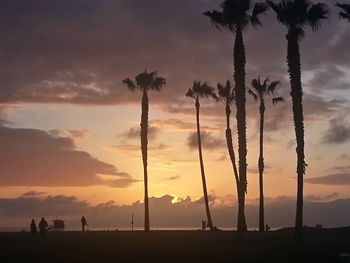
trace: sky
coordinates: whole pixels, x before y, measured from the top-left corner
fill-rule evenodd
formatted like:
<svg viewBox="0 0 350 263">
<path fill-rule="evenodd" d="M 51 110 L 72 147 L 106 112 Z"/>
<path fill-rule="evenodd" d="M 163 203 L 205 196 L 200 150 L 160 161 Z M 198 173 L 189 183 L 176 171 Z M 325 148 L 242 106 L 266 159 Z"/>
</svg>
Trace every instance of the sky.
<svg viewBox="0 0 350 263">
<path fill-rule="evenodd" d="M 212 86 L 232 80 L 233 68 L 232 54 L 234 35 L 226 31 L 218 31 L 202 13 L 206 11 L 219 8 L 220 0 L 56 0 L 0 0 L 0 168 L 0 227 L 23 226 L 32 217 L 62 217 L 76 223 L 83 212 L 93 220 L 96 227 L 128 225 L 130 214 L 134 211 L 138 225 L 142 225 L 143 179 L 139 133 L 141 93 L 129 91 L 121 82 L 125 77 L 132 78 L 146 69 L 158 72 L 158 76 L 166 78 L 167 83 L 161 92 L 150 92 L 149 133 L 149 194 L 151 198 L 151 225 L 164 226 L 193 226 L 205 217 L 195 132 L 195 111 L 193 102 L 185 98 L 185 93 L 195 80 L 206 81 Z M 306 224 L 322 223 L 329 226 L 345 225 L 350 216 L 350 169 L 349 160 L 350 124 L 349 113 L 350 23 L 339 19 L 333 1 L 323 1 L 329 4 L 331 11 L 330 19 L 315 33 L 306 28 L 306 34 L 300 43 L 304 94 L 303 101 L 304 105 L 307 172 L 305 178 Z M 244 33 L 247 56 L 247 88 L 253 78 L 259 77 L 282 82 L 277 95 L 285 97 L 285 102 L 275 105 L 267 103 L 265 126 L 265 194 L 267 202 L 266 216 L 275 226 L 292 225 L 294 220 L 296 185 L 296 164 L 295 141 L 289 84 L 286 63 L 286 29 L 277 22 L 271 10 L 261 17 L 263 26 L 257 29 L 249 28 Z M 221 227 L 234 225 L 237 201 L 233 173 L 226 149 L 224 104 L 203 100 L 201 104 L 201 121 L 204 159 L 213 217 Z M 247 217 L 249 226 L 257 226 L 258 178 L 257 164 L 258 152 L 258 104 L 251 98 L 247 98 L 248 171 Z M 236 129 L 233 108 L 232 129 Z M 234 132 L 233 141 L 237 147 L 237 136 Z"/>
</svg>

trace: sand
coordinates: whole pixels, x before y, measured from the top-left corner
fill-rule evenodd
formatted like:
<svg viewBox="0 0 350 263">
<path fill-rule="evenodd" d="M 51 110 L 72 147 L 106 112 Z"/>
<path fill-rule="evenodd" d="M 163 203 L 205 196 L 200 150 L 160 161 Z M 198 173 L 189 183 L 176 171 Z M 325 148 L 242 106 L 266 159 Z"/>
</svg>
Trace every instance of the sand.
<svg viewBox="0 0 350 263">
<path fill-rule="evenodd" d="M 211 232 L 207 231 L 156 231 L 144 232 L 140 231 L 88 232 L 50 232 L 44 237 L 38 236 L 32 237 L 29 232 L 21 233 L 0 233 L 0 262 L 6 263 L 19 262 L 77 262 L 119 262 L 123 263 L 132 262 L 192 262 L 196 263 L 205 262 L 219 263 L 224 262 L 304 262 L 340 262 L 340 253 L 350 253 L 350 228 L 339 228 L 337 229 L 306 229 L 305 236 L 307 241 L 303 244 L 297 244 L 293 242 L 293 232 L 291 228 L 279 231 L 272 231 L 267 233 L 249 232 L 243 241 L 238 241 L 234 232 L 228 231 Z"/>
</svg>

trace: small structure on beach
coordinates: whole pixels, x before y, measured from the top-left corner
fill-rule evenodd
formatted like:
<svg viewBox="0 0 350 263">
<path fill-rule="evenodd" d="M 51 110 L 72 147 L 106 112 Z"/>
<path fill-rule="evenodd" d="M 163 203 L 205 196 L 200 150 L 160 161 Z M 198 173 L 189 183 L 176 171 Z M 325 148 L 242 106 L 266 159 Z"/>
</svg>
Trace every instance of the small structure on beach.
<svg viewBox="0 0 350 263">
<path fill-rule="evenodd" d="M 48 230 L 55 231 L 63 231 L 65 228 L 65 223 L 64 221 L 59 219 L 55 219 L 54 221 L 53 219 L 53 225 L 50 225 L 48 228 Z"/>
</svg>

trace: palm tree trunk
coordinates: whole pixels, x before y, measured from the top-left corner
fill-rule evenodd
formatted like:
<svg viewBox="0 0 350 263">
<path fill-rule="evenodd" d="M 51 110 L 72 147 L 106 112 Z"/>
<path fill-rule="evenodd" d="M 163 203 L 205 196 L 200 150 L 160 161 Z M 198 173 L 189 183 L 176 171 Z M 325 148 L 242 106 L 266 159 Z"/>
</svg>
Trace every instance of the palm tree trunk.
<svg viewBox="0 0 350 263">
<path fill-rule="evenodd" d="M 147 152 L 148 140 L 147 136 L 148 132 L 148 118 L 149 104 L 147 92 L 146 90 L 143 91 L 142 100 L 142 106 L 141 125 L 140 123 L 141 129 L 141 147 L 143 164 L 144 172 L 144 203 L 145 209 L 144 226 L 144 230 L 149 232 L 150 228 L 149 210 L 148 189 L 148 181 L 147 160 Z"/>
<path fill-rule="evenodd" d="M 304 149 L 304 122 L 303 115 L 302 94 L 301 74 L 300 55 L 298 41 L 298 35 L 294 30 L 290 30 L 287 36 L 288 44 L 288 51 L 287 60 L 289 73 L 290 77 L 291 87 L 291 94 L 293 105 L 293 113 L 294 123 L 296 138 L 297 148 L 296 146 L 297 160 L 297 203 L 296 210 L 295 233 L 295 241 L 303 241 L 303 179 L 305 172 L 306 167 Z"/>
<path fill-rule="evenodd" d="M 246 61 L 245 56 L 245 47 L 244 47 L 242 31 L 239 29 L 237 29 L 233 55 L 234 59 L 234 76 L 236 91 L 236 105 L 237 111 L 236 115 L 237 123 L 238 145 L 239 161 L 239 181 L 238 204 L 238 224 L 237 229 L 239 237 L 243 237 L 243 233 L 247 231 L 247 227 L 246 222 L 244 209 L 245 203 L 245 196 L 247 188 L 247 181 L 246 177 L 247 165 L 246 158 L 247 154 L 246 131 L 246 115 L 245 106 L 246 102 L 245 77 L 245 65 Z"/>
<path fill-rule="evenodd" d="M 237 190 L 237 196 L 239 192 L 239 178 L 236 163 L 235 154 L 232 141 L 232 133 L 230 127 L 230 118 L 231 110 L 229 105 L 227 103 L 226 108 L 226 122 L 227 120 L 226 136 L 227 146 L 231 162 L 233 167 L 235 179 Z"/>
<path fill-rule="evenodd" d="M 264 137 L 264 118 L 265 106 L 263 100 L 261 100 L 260 107 L 260 132 L 259 159 L 258 163 L 259 173 L 259 188 L 260 192 L 259 209 L 259 230 L 260 232 L 264 232 L 265 227 L 264 216 L 264 195 L 263 188 L 264 190 L 263 183 L 264 162 L 263 145 Z"/>
<path fill-rule="evenodd" d="M 208 222 L 208 227 L 211 229 L 209 230 L 214 230 L 209 208 L 209 203 L 207 191 L 206 181 L 204 167 L 202 151 L 201 140 L 200 132 L 199 115 L 199 111 L 200 105 L 197 99 L 196 104 L 196 114 L 197 130 L 198 148 L 199 152 L 199 156 L 201 173 L 203 189 L 204 198 L 205 202 L 206 213 Z"/>
</svg>

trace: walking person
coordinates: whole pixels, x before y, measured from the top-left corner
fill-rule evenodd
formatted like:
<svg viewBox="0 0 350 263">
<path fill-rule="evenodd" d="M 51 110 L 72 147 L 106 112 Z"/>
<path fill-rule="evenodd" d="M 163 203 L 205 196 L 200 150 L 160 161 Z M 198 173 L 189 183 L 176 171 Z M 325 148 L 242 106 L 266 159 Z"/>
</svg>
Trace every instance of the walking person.
<svg viewBox="0 0 350 263">
<path fill-rule="evenodd" d="M 32 219 L 30 226 L 31 235 L 36 236 L 37 233 L 37 229 L 36 224 L 34 219 Z"/>
<path fill-rule="evenodd" d="M 85 217 L 83 215 L 81 219 L 82 228 L 82 232 L 85 232 L 85 226 L 87 226 L 87 222 Z"/>
<path fill-rule="evenodd" d="M 47 230 L 48 224 L 44 218 L 44 216 L 39 223 L 39 228 L 41 236 L 44 236 Z"/>
</svg>

